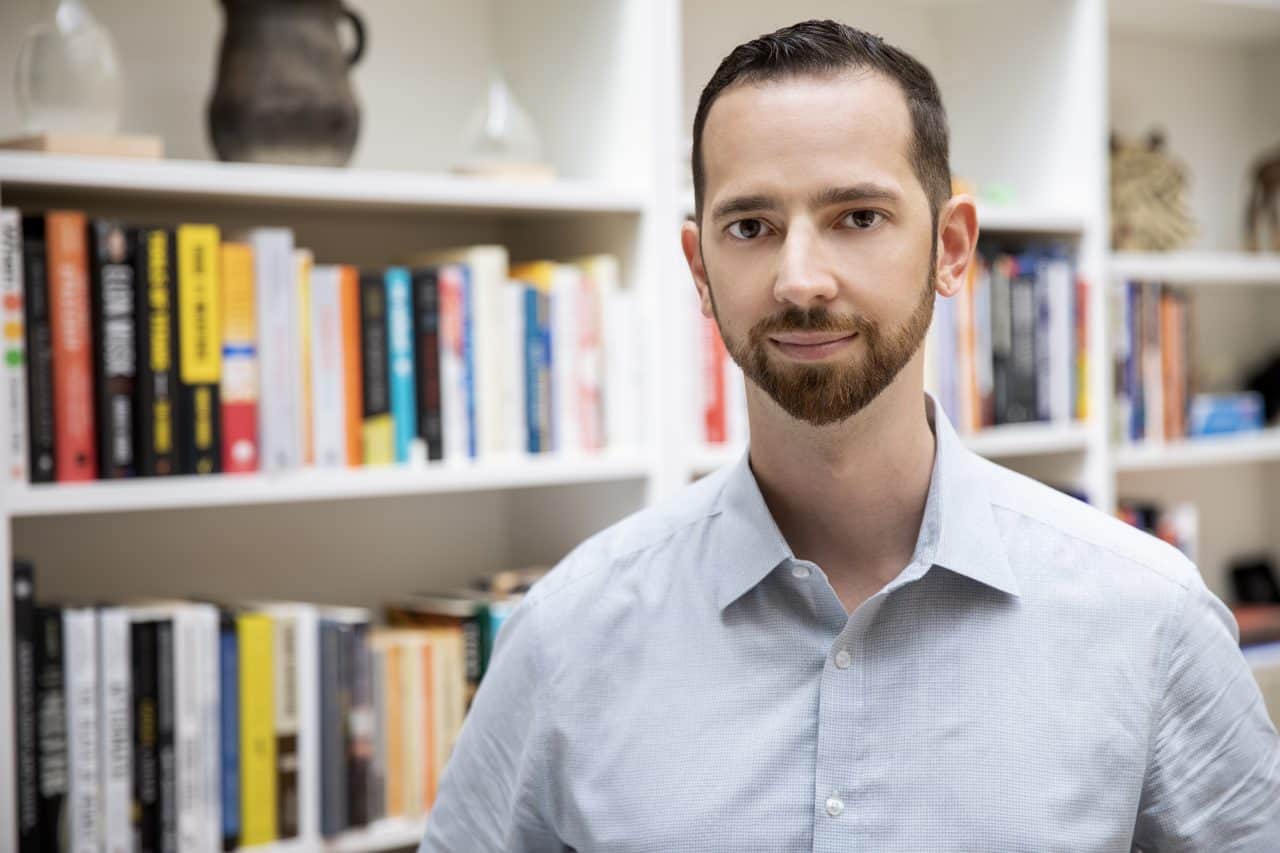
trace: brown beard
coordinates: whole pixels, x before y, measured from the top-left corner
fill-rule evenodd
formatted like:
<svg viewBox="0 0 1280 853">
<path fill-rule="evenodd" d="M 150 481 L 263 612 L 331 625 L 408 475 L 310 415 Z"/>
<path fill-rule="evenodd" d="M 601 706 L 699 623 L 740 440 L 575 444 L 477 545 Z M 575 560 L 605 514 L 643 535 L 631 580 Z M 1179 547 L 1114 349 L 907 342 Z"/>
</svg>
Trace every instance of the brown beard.
<svg viewBox="0 0 1280 853">
<path fill-rule="evenodd" d="M 895 378 L 920 347 L 931 323 L 935 294 L 931 275 L 915 308 L 901 327 L 885 332 L 877 323 L 859 315 L 834 314 L 820 306 L 804 311 L 794 306 L 756 323 L 743 341 L 726 335 L 715 305 L 714 292 L 708 283 L 713 311 L 729 354 L 751 380 L 792 417 L 818 427 L 844 421 L 872 402 Z M 770 335 L 792 331 L 814 331 L 858 334 L 865 354 L 834 363 L 779 363 L 771 353 Z"/>
</svg>

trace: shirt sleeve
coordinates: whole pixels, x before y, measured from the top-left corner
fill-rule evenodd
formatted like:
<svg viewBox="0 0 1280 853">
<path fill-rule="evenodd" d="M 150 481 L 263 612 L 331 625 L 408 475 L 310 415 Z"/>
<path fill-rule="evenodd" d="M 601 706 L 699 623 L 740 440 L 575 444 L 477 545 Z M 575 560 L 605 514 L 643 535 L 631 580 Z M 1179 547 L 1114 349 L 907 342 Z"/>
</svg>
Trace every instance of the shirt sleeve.
<svg viewBox="0 0 1280 853">
<path fill-rule="evenodd" d="M 1135 831 L 1134 846 L 1147 853 L 1174 851 L 1219 851 L 1223 853 L 1261 853 L 1280 849 L 1280 739 L 1268 715 L 1256 679 L 1238 647 L 1238 627 L 1228 608 L 1196 576 L 1184 596 L 1169 633 L 1165 685 L 1155 725 L 1154 740 Z"/>
<path fill-rule="evenodd" d="M 539 735 L 543 712 L 535 600 L 526 597 L 503 624 L 492 656 L 443 774 L 434 805 L 428 814 L 426 832 L 417 853 L 560 853 L 567 849 L 543 820 L 540 802 L 544 799 L 543 755 Z"/>
</svg>

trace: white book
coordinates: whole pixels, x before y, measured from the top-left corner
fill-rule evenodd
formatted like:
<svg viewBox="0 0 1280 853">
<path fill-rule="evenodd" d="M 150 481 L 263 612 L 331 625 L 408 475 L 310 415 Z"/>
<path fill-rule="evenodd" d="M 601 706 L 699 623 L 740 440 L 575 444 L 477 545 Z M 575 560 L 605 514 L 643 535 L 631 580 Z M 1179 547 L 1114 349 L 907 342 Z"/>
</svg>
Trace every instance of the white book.
<svg viewBox="0 0 1280 853">
<path fill-rule="evenodd" d="M 578 355 L 578 309 L 582 274 L 578 268 L 570 264 L 557 264 L 552 280 L 550 299 L 552 366 L 552 449 L 559 453 L 576 453 L 582 449 L 582 436 L 576 408 L 576 359 Z"/>
<path fill-rule="evenodd" d="M 1162 354 L 1164 343 L 1162 339 L 1160 319 L 1160 304 L 1163 288 L 1159 283 L 1142 282 L 1141 316 L 1134 320 L 1143 324 L 1141 361 L 1144 408 L 1145 434 L 1143 438 L 1150 441 L 1161 442 L 1165 441 L 1164 424 L 1163 373 Z"/>
<path fill-rule="evenodd" d="M 202 752 L 199 783 L 202 806 L 201 814 L 200 849 L 212 853 L 220 853 L 222 845 L 221 761 L 220 698 L 221 692 L 219 614 L 216 606 L 205 604 L 194 604 L 198 657 L 199 740 Z"/>
<path fill-rule="evenodd" d="M 578 416 L 582 448 L 596 452 L 606 445 L 604 414 L 605 354 L 604 350 L 607 345 L 604 335 L 603 304 L 604 294 L 617 291 L 620 286 L 619 264 L 615 256 L 604 253 L 577 258 L 574 262 L 581 272 L 577 317 L 578 325 L 578 346 L 575 361 L 575 406 Z"/>
<path fill-rule="evenodd" d="M 498 454 L 508 450 L 503 377 L 504 367 L 500 344 L 503 289 L 509 277 L 509 256 L 505 245 L 476 245 L 422 253 L 408 260 L 409 266 L 424 266 L 443 263 L 465 263 L 470 270 L 475 408 L 478 456 Z M 448 441 L 448 429 L 444 439 Z"/>
<path fill-rule="evenodd" d="M 91 608 L 66 608 L 62 613 L 64 686 L 65 696 L 68 769 L 67 807 L 68 850 L 72 853 L 100 853 L 103 830 L 99 772 L 99 746 L 96 612 Z"/>
<path fill-rule="evenodd" d="M 1057 423 L 1064 423 L 1071 420 L 1072 410 L 1071 387 L 1074 322 L 1072 314 L 1073 288 L 1070 262 L 1065 259 L 1054 259 L 1048 263 L 1046 272 L 1048 283 L 1049 309 L 1049 364 L 1050 420 Z"/>
<path fill-rule="evenodd" d="M 0 460 L 10 482 L 18 483 L 28 481 L 27 392 L 27 362 L 25 336 L 24 293 L 21 223 L 20 211 L 14 208 L 2 208 L 0 214 L 0 324 L 3 334 L 3 385 L 5 422 L 8 430 L 4 443 L 5 459 Z"/>
<path fill-rule="evenodd" d="M 643 380 L 640 365 L 638 307 L 638 300 L 633 292 L 620 287 L 606 289 L 602 294 L 603 331 L 605 362 L 604 395 L 605 425 L 605 443 L 607 447 L 634 449 L 640 445 L 640 408 Z"/>
<path fill-rule="evenodd" d="M 467 409 L 467 392 L 465 370 L 465 357 L 462 325 L 465 312 L 465 268 L 457 264 L 447 264 L 439 269 L 439 330 L 438 334 L 443 458 L 448 463 L 462 462 L 469 458 L 469 419 Z"/>
<path fill-rule="evenodd" d="M 126 608 L 111 607 L 101 609 L 98 614 L 100 760 L 104 845 L 105 853 L 131 853 L 133 848 L 132 807 L 132 729 L 131 725 L 132 697 L 130 626 L 129 612 Z"/>
<path fill-rule="evenodd" d="M 258 351 L 261 383 L 259 406 L 260 458 L 263 471 L 276 471 L 299 467 L 302 463 L 298 360 L 301 345 L 299 341 L 297 272 L 292 230 L 284 228 L 258 228 L 247 236 L 254 250 L 258 335 Z"/>
<path fill-rule="evenodd" d="M 312 370 L 313 384 L 313 430 L 315 446 L 315 465 L 322 467 L 345 467 L 346 448 L 343 340 L 341 322 L 340 271 L 337 266 L 318 265 L 313 268 L 311 279 Z"/>
<path fill-rule="evenodd" d="M 503 445 L 510 454 L 521 454 L 527 452 L 528 440 L 527 408 L 526 404 L 525 323 L 525 292 L 527 287 L 524 283 L 509 279 L 503 286 L 502 330 L 501 339 L 503 391 L 503 411 L 505 415 L 505 436 Z"/>
</svg>

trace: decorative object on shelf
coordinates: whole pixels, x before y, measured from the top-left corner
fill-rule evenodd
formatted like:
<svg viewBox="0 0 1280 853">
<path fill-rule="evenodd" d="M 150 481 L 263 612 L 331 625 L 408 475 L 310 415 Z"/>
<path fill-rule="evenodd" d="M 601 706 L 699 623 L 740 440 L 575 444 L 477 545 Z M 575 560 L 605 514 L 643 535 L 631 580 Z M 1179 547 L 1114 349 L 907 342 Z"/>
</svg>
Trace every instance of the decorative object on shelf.
<svg viewBox="0 0 1280 853">
<path fill-rule="evenodd" d="M 550 180 L 555 178 L 555 170 L 542 159 L 541 140 L 532 120 L 512 93 L 502 73 L 492 69 L 483 102 L 477 106 L 464 128 L 465 155 L 453 169 L 456 173 L 477 176 L 491 176 L 537 180 Z"/>
<path fill-rule="evenodd" d="M 39 22 L 27 33 L 19 51 L 14 73 L 15 96 L 26 138 L 65 133 L 107 136 L 114 134 L 119 125 L 122 102 L 122 83 L 115 47 L 109 32 L 99 24 L 81 0 L 53 0 L 48 2 Z"/>
<path fill-rule="evenodd" d="M 1232 434 L 1260 430 L 1264 427 L 1263 400 L 1261 393 L 1250 391 L 1235 393 L 1203 393 L 1194 395 L 1190 408 L 1187 435 L 1192 438 L 1215 435 Z"/>
<path fill-rule="evenodd" d="M 348 72 L 362 57 L 366 46 L 366 31 L 361 17 L 337 0 L 222 0 L 226 20 L 219 58 L 217 82 L 207 110 L 209 134 L 219 158 L 230 161 L 321 166 L 344 166 L 349 162 L 357 140 L 360 119 Z M 343 51 L 337 28 L 342 19 L 350 21 L 356 41 L 350 52 Z"/>
<path fill-rule="evenodd" d="M 1133 142 L 1113 133 L 1110 142 L 1110 165 L 1112 245 L 1115 250 L 1136 251 L 1168 251 L 1184 246 L 1197 231 L 1189 212 L 1186 197 L 1188 174 L 1186 167 L 1166 151 L 1166 141 L 1162 131 L 1153 130 L 1144 140 Z"/>
<path fill-rule="evenodd" d="M 1265 410 L 1264 417 L 1266 422 L 1272 422 L 1280 418 L 1280 353 L 1276 353 L 1270 358 L 1254 373 L 1247 379 L 1245 387 L 1261 396 Z"/>
<path fill-rule="evenodd" d="M 1253 168 L 1246 219 L 1245 245 L 1248 251 L 1280 252 L 1280 145 L 1259 157 Z"/>
</svg>

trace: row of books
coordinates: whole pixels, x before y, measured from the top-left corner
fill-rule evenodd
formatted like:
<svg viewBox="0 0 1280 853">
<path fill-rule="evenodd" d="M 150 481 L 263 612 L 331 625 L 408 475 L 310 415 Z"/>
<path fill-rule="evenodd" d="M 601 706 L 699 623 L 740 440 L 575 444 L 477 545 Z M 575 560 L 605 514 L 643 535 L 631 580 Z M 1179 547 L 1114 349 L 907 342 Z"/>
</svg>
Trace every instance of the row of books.
<svg viewBox="0 0 1280 853">
<path fill-rule="evenodd" d="M 960 432 L 971 432 L 1001 424 L 1041 421 L 1064 422 L 1088 417 L 1088 285 L 1076 274 L 1069 246 L 1052 244 L 1011 253 L 983 245 L 969 269 L 965 289 L 953 298 L 936 300 L 934 318 L 925 347 L 925 382 Z M 700 327 L 700 434 L 710 444 L 746 442 L 747 432 L 742 373 L 727 352 L 714 320 L 703 318 Z"/>
<path fill-rule="evenodd" d="M 1198 560 L 1198 540 L 1199 518 L 1197 507 L 1191 502 L 1178 502 L 1168 506 L 1148 500 L 1122 499 L 1117 504 L 1117 516 L 1130 524 L 1176 547 L 1194 562 Z"/>
<path fill-rule="evenodd" d="M 1192 399 L 1191 366 L 1194 362 L 1191 302 L 1185 292 L 1156 282 L 1128 281 L 1113 291 L 1115 418 L 1113 425 L 1114 438 L 1120 441 L 1168 440 L 1189 436 L 1189 411 Z"/>
<path fill-rule="evenodd" d="M 229 606 L 193 601 L 157 601 L 105 606 L 37 606 L 31 564 L 18 561 L 13 573 L 14 699 L 19 853 L 56 849 L 200 853 L 291 839 L 312 843 L 387 817 L 421 817 L 430 810 L 444 768 L 500 626 L 520 594 L 481 592 L 409 597 L 387 609 L 388 625 L 375 626 L 369 609 L 269 602 Z"/>
<path fill-rule="evenodd" d="M 45 483 L 181 473 L 272 471 L 305 466 L 353 466 L 555 452 L 592 452 L 639 443 L 639 373 L 635 294 L 621 285 L 618 260 L 610 254 L 512 264 L 504 246 L 484 245 L 420 253 L 398 266 L 370 269 L 318 263 L 287 228 L 257 228 L 229 236 L 208 223 L 145 228 L 65 209 L 24 214 L 11 207 L 0 212 L 0 294 L 3 298 L 9 478 Z"/>
<path fill-rule="evenodd" d="M 1089 289 L 1085 280 L 1077 274 L 1070 245 L 1053 243 L 1011 251 L 981 243 L 968 272 L 965 288 L 953 298 L 936 300 L 934 320 L 925 347 L 925 382 L 959 431 L 968 433 L 1001 424 L 1082 420 L 1088 417 Z"/>
</svg>

